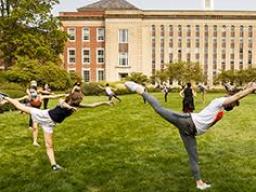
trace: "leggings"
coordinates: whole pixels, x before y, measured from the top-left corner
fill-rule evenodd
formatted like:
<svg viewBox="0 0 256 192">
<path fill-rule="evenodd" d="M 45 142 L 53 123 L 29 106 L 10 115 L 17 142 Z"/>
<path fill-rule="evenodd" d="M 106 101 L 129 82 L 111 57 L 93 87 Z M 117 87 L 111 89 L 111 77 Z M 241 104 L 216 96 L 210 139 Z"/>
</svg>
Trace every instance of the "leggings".
<svg viewBox="0 0 256 192">
<path fill-rule="evenodd" d="M 143 97 L 152 107 L 160 116 L 178 128 L 179 132 L 185 148 L 188 154 L 189 158 L 189 160 L 192 171 L 193 176 L 195 180 L 197 180 L 201 179 L 200 171 L 198 163 L 197 145 L 195 136 L 196 134 L 196 129 L 193 122 L 191 117 L 190 114 L 186 114 L 173 112 L 173 111 L 162 107 L 155 98 L 149 95 L 148 93 L 144 92 L 142 95 Z"/>
</svg>

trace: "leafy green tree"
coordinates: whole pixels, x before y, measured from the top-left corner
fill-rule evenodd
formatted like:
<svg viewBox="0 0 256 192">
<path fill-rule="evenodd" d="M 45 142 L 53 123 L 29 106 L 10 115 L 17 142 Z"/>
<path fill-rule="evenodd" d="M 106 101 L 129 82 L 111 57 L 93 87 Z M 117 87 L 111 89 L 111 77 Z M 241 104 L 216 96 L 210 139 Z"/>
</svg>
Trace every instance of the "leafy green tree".
<svg viewBox="0 0 256 192">
<path fill-rule="evenodd" d="M 60 2 L 57 0 L 0 0 L 0 56 L 6 69 L 11 66 L 14 65 L 18 57 L 22 56 L 26 56 L 32 59 L 37 59 L 41 63 L 51 61 L 56 63 L 60 61 L 59 56 L 63 51 L 66 39 L 66 34 L 60 30 L 60 21 L 52 16 L 51 12 L 53 5 L 54 5 Z"/>
<path fill-rule="evenodd" d="M 135 72 L 131 73 L 128 77 L 127 75 L 126 80 L 130 81 L 134 81 L 141 84 L 144 83 L 148 82 L 149 81 L 146 75 L 145 75 L 142 73 Z"/>
<path fill-rule="evenodd" d="M 202 70 L 199 63 L 181 62 L 175 62 L 177 63 L 172 63 L 167 65 L 167 69 L 166 69 L 168 76 L 169 80 L 175 80 L 181 82 L 198 81 L 202 81 L 203 79 L 203 75 Z"/>
</svg>

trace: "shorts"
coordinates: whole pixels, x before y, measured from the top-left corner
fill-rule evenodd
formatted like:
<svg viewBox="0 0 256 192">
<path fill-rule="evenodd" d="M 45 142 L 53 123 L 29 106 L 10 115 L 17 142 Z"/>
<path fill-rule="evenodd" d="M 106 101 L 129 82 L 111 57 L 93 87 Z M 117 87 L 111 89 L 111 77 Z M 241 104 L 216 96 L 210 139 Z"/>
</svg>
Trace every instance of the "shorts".
<svg viewBox="0 0 256 192">
<path fill-rule="evenodd" d="M 38 123 L 42 128 L 45 133 L 51 133 L 49 134 L 53 133 L 53 129 L 55 125 L 55 124 L 49 115 L 49 110 L 41 110 L 36 108 L 32 108 L 31 110 L 31 114 L 33 122 Z"/>
</svg>

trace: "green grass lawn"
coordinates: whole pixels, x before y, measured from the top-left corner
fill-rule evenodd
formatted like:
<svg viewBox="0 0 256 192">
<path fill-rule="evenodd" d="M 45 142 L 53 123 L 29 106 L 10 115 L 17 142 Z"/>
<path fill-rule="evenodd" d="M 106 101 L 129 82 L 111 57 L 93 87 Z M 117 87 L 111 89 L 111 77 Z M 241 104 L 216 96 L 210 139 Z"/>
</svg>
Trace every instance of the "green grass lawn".
<svg viewBox="0 0 256 192">
<path fill-rule="evenodd" d="M 57 162 L 66 169 L 60 172 L 52 173 L 45 151 L 41 129 L 39 140 L 41 148 L 32 147 L 31 133 L 27 128 L 28 116 L 17 112 L 9 112 L 0 115 L 0 192 L 50 192 L 54 191 L 65 192 L 171 192 L 183 192 L 196 191 L 195 186 L 188 163 L 188 158 L 176 129 L 157 115 L 148 104 L 144 106 L 142 98 L 136 95 L 122 96 L 122 102 L 114 107 L 101 107 L 94 109 L 81 109 L 55 128 L 54 133 L 55 153 Z M 243 100 L 240 107 L 233 111 L 225 114 L 224 119 L 218 123 L 205 135 L 198 137 L 198 146 L 201 170 L 203 178 L 213 186 L 209 191 L 226 192 L 256 192 L 256 186 L 256 99 L 256 95 L 251 95 Z M 164 103 L 162 94 L 153 94 L 160 100 L 162 104 L 177 111 L 181 111 L 181 100 L 176 93 L 170 93 L 168 104 Z M 108 99 L 105 97 L 86 97 L 84 102 L 90 103 Z M 203 106 L 199 97 L 195 103 L 198 112 Z M 219 94 L 207 94 L 208 102 Z"/>
</svg>

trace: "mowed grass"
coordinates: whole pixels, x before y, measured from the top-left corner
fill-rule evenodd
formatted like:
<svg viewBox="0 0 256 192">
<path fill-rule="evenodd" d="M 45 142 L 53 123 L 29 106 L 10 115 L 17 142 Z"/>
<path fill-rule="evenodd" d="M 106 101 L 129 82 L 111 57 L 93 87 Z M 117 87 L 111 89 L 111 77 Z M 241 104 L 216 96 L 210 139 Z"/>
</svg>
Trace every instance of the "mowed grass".
<svg viewBox="0 0 256 192">
<path fill-rule="evenodd" d="M 188 158 L 176 129 L 157 115 L 148 104 L 144 105 L 142 98 L 136 95 L 121 96 L 123 102 L 113 107 L 101 107 L 94 109 L 81 109 L 55 128 L 54 133 L 55 154 L 58 163 L 66 169 L 60 172 L 52 172 L 44 149 L 42 130 L 40 130 L 39 141 L 42 147 L 38 148 L 32 147 L 31 133 L 27 128 L 28 116 L 17 112 L 9 112 L 0 115 L 0 192 L 7 192 L 106 192 L 182 192 L 197 191 L 188 164 Z M 256 95 L 252 95 L 242 100 L 240 107 L 233 111 L 226 113 L 223 120 L 215 125 L 211 130 L 204 135 L 197 137 L 201 170 L 203 178 L 213 186 L 209 191 L 226 192 L 256 192 L 256 186 L 256 101 Z M 177 93 L 170 93 L 168 103 L 164 103 L 162 93 L 152 94 L 157 97 L 163 105 L 177 111 L 181 111 L 181 100 Z M 84 102 L 90 103 L 108 99 L 105 97 L 86 97 Z M 198 112 L 204 106 L 200 101 L 199 95 L 195 103 Z M 207 94 L 207 103 L 213 98 L 221 94 Z M 57 102 L 51 102 L 51 107 Z"/>
</svg>

